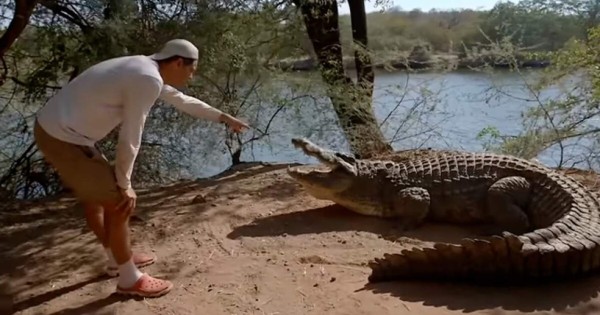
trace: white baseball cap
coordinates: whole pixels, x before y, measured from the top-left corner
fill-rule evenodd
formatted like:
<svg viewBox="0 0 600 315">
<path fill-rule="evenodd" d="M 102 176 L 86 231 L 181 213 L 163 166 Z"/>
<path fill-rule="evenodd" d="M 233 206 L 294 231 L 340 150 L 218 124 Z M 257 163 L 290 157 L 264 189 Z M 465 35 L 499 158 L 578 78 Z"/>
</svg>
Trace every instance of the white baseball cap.
<svg viewBox="0 0 600 315">
<path fill-rule="evenodd" d="M 149 56 L 152 60 L 163 60 L 174 56 L 178 56 L 191 59 L 197 60 L 199 54 L 198 50 L 196 46 L 190 42 L 184 39 L 174 39 L 169 41 L 164 45 L 160 51 L 156 53 Z"/>
</svg>

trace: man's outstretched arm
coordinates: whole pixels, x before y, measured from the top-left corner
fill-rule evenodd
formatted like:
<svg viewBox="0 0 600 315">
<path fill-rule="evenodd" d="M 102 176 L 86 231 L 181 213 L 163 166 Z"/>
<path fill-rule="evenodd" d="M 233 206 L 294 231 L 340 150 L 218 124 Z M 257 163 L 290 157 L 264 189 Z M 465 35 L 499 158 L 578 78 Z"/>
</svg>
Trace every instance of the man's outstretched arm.
<svg viewBox="0 0 600 315">
<path fill-rule="evenodd" d="M 164 101 L 172 105 L 178 109 L 196 118 L 209 120 L 209 121 L 226 123 L 235 130 L 241 130 L 241 128 L 248 128 L 248 125 L 230 115 L 223 112 L 196 98 L 185 94 L 171 86 L 167 85 L 164 85 L 159 98 Z"/>
</svg>

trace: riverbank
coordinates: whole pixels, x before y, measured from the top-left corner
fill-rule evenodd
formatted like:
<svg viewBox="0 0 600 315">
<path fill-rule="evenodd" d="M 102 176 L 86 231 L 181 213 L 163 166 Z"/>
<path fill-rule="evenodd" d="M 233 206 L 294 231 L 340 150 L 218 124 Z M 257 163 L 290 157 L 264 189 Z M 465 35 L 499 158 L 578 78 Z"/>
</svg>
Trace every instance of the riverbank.
<svg viewBox="0 0 600 315">
<path fill-rule="evenodd" d="M 154 251 L 160 260 L 142 270 L 172 280 L 176 286 L 171 293 L 158 299 L 134 300 L 112 295 L 117 281 L 101 276 L 104 253 L 84 224 L 83 212 L 69 196 L 37 202 L 22 203 L 21 208 L 0 213 L 0 262 L 0 314 L 212 314 L 421 314 L 426 315 L 449 314 L 577 314 L 600 308 L 600 299 L 597 295 L 598 276 L 562 284 L 549 284 L 542 287 L 503 288 L 463 286 L 438 283 L 387 283 L 368 285 L 369 270 L 365 265 L 369 259 L 416 246 L 429 246 L 433 241 L 454 242 L 469 234 L 464 230 L 450 226 L 427 225 L 417 230 L 400 232 L 393 221 L 361 216 L 307 195 L 285 172 L 287 165 L 247 163 L 208 179 L 189 181 L 139 191 L 138 207 L 132 222 L 134 248 Z M 570 169 L 569 174 L 581 180 L 589 187 L 598 189 L 599 175 Z"/>
<path fill-rule="evenodd" d="M 493 56 L 478 58 L 462 58 L 458 55 L 444 54 L 436 54 L 431 56 L 425 60 L 420 60 L 426 58 L 411 58 L 402 54 L 392 55 L 388 55 L 384 56 L 375 56 L 373 59 L 373 67 L 377 69 L 400 70 L 411 69 L 415 70 L 440 69 L 461 70 L 484 67 L 484 66 L 501 69 L 509 68 L 511 65 L 502 58 Z M 318 61 L 310 56 L 305 58 L 281 60 L 271 65 L 271 67 L 276 67 L 284 71 L 315 71 L 318 67 Z M 530 58 L 522 56 L 517 59 L 517 63 L 520 68 L 544 68 L 550 66 L 551 62 L 548 60 L 537 58 Z M 344 68 L 347 70 L 355 70 L 355 59 L 349 55 L 344 58 Z"/>
</svg>

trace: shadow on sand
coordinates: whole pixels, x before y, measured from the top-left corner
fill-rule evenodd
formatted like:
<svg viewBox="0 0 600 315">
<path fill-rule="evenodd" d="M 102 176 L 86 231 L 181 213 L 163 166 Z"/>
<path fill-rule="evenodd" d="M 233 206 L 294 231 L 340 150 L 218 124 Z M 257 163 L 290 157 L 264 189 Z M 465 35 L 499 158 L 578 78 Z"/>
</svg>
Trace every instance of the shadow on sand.
<svg viewBox="0 0 600 315">
<path fill-rule="evenodd" d="M 575 308 L 574 314 L 597 314 L 600 309 L 600 302 L 590 301 L 598 296 L 600 281 L 600 276 L 596 275 L 586 278 L 541 285 L 513 286 L 498 287 L 448 283 L 400 281 L 376 283 L 367 283 L 360 291 L 368 290 L 380 294 L 387 294 L 408 302 L 420 302 L 428 306 L 445 307 L 451 310 L 461 310 L 465 313 L 498 308 L 508 311 L 533 312 L 538 311 L 563 311 L 569 308 Z"/>
<path fill-rule="evenodd" d="M 72 315 L 87 314 L 104 315 L 115 314 L 115 310 L 104 310 L 104 308 L 113 304 L 127 300 L 132 299 L 137 301 L 141 301 L 144 299 L 140 297 L 129 297 L 113 293 L 113 294 L 97 300 L 92 301 L 89 303 L 73 308 L 65 309 L 47 315 Z"/>
<path fill-rule="evenodd" d="M 381 294 L 389 294 L 404 301 L 421 302 L 428 306 L 445 307 L 451 310 L 462 310 L 466 313 L 497 308 L 507 310 L 527 312 L 557 310 L 557 311 L 576 306 L 582 314 L 600 310 L 600 304 L 585 303 L 597 296 L 600 283 L 600 275 L 587 278 L 558 283 L 512 287 L 507 286 L 499 287 L 431 282 L 402 281 L 375 283 L 367 283 L 360 291 L 369 291 Z M 393 241 L 403 236 L 431 242 L 457 243 L 463 237 L 473 236 L 467 229 L 454 226 L 439 224 L 427 224 L 417 229 L 405 231 L 393 220 L 387 220 L 355 214 L 337 205 L 329 206 L 256 219 L 252 223 L 235 228 L 227 238 L 274 236 L 286 234 L 291 235 L 314 234 L 327 232 L 360 231 L 369 232 L 380 235 L 385 239 Z"/>
<path fill-rule="evenodd" d="M 84 281 L 34 296 L 31 297 L 13 304 L 10 298 L 6 297 L 0 301 L 0 309 L 3 314 L 13 314 L 30 308 L 35 307 L 50 301 L 60 296 L 82 288 L 90 284 L 109 279 L 108 275 L 103 275 L 91 278 Z M 96 310 L 107 305 L 102 305 L 97 308 L 85 308 L 81 309 L 76 313 L 65 313 L 68 314 L 79 314 L 88 313 L 89 311 Z"/>
<path fill-rule="evenodd" d="M 419 239 L 423 241 L 455 243 L 464 237 L 472 235 L 467 229 L 454 226 L 438 224 L 427 224 L 417 229 L 406 231 L 398 221 L 388 220 L 357 214 L 334 204 L 323 207 L 259 218 L 249 224 L 236 227 L 226 236 L 231 239 L 236 239 L 240 237 L 255 237 L 289 235 L 316 234 L 330 232 L 360 231 L 373 233 L 391 241 L 395 241 L 400 237 L 407 237 Z"/>
</svg>

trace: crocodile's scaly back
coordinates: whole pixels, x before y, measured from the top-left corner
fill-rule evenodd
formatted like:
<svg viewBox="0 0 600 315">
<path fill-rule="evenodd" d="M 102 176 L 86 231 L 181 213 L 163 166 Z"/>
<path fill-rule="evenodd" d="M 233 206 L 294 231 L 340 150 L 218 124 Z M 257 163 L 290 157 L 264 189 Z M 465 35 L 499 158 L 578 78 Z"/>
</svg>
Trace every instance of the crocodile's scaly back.
<svg viewBox="0 0 600 315">
<path fill-rule="evenodd" d="M 535 163 L 512 157 L 487 154 L 465 154 L 453 156 L 444 156 L 421 160 L 413 160 L 408 163 L 423 176 L 427 171 L 425 166 L 437 161 L 440 172 L 449 176 L 440 176 L 446 179 L 459 177 L 459 170 L 471 169 L 471 173 L 514 173 L 524 177 L 533 183 L 532 198 L 529 207 L 529 217 L 536 230 L 519 235 L 504 232 L 502 236 L 497 236 L 481 239 L 465 239 L 459 245 L 438 243 L 431 248 L 405 250 L 397 254 L 385 254 L 383 258 L 377 258 L 369 263 L 372 273 L 368 279 L 373 282 L 400 279 L 447 279 L 511 283 L 536 279 L 550 279 L 584 274 L 600 267 L 600 221 L 599 204 L 596 194 L 589 191 L 578 181 Z M 454 168 L 454 176 L 450 176 L 451 167 L 463 164 L 464 168 Z"/>
<path fill-rule="evenodd" d="M 588 190 L 579 182 L 537 163 L 509 156 L 481 153 L 472 153 L 453 151 L 433 152 L 414 157 L 383 160 L 355 160 L 348 156 L 321 149 L 305 139 L 296 139 L 294 144 L 300 147 L 308 154 L 316 157 L 333 168 L 331 172 L 319 172 L 315 174 L 292 170 L 289 174 L 311 189 L 309 193 L 344 204 L 349 204 L 354 211 L 375 215 L 384 216 L 387 199 L 382 196 L 414 187 L 427 191 L 424 195 L 415 194 L 417 201 L 429 204 L 427 198 L 433 199 L 467 195 L 477 198 L 479 193 L 486 194 L 484 188 L 507 178 L 518 178 L 527 183 L 527 189 L 522 190 L 527 196 L 525 211 L 529 226 L 528 232 L 517 234 L 505 232 L 498 236 L 463 240 L 459 245 L 438 243 L 431 248 L 403 250 L 399 253 L 385 255 L 368 262 L 372 272 L 369 278 L 371 282 L 401 279 L 446 279 L 509 283 L 539 279 L 553 279 L 585 274 L 600 268 L 600 205 L 597 194 Z M 443 202 L 437 210 L 440 217 L 452 217 L 453 206 L 445 208 Z M 361 206 L 370 207 L 378 202 L 383 205 L 362 211 Z M 504 211 L 501 207 L 493 211 Z M 361 183 L 356 190 L 357 181 Z"/>
</svg>

